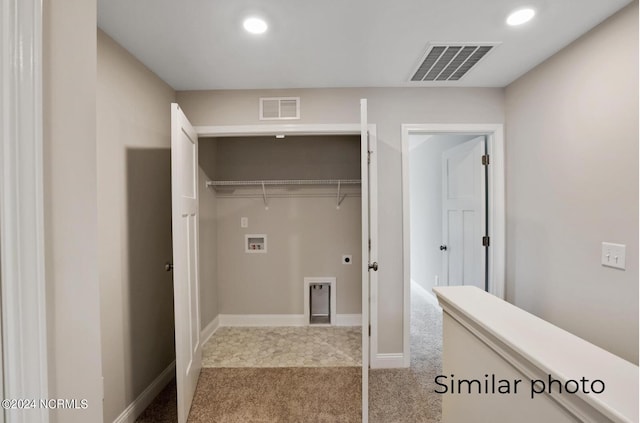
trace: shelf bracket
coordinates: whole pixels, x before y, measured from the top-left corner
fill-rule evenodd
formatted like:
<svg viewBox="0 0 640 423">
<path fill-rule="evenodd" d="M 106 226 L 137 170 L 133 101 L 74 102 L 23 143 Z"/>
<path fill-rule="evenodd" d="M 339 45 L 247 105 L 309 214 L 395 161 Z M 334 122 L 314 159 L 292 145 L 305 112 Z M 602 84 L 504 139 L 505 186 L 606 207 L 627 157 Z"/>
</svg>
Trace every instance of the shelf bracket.
<svg viewBox="0 0 640 423">
<path fill-rule="evenodd" d="M 337 183 L 338 185 L 337 190 L 336 205 L 336 209 L 340 210 L 340 206 L 343 201 L 347 196 L 347 194 L 343 194 L 345 195 L 341 196 L 341 182 L 339 179 Z"/>
<path fill-rule="evenodd" d="M 263 199 L 265 207 L 265 210 L 268 210 L 268 203 L 267 198 L 265 184 L 263 180 L 261 183 L 262 187 Z"/>
</svg>

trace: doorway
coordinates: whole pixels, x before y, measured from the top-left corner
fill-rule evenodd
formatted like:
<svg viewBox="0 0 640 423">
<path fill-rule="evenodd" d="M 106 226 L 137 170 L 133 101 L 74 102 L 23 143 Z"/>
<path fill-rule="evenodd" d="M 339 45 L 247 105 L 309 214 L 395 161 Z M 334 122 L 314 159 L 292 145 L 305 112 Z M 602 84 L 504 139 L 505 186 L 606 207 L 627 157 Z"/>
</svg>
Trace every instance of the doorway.
<svg viewBox="0 0 640 423">
<path fill-rule="evenodd" d="M 172 152 L 175 156 L 173 173 L 178 174 L 184 168 L 189 173 L 174 179 L 174 231 L 182 216 L 195 216 L 191 210 L 183 210 L 175 205 L 188 205 L 199 196 L 192 182 L 198 180 L 197 169 L 197 139 L 207 137 L 220 137 L 293 135 L 360 135 L 361 174 L 362 252 L 361 272 L 362 276 L 362 314 L 361 318 L 362 348 L 362 421 L 367 422 L 369 349 L 369 286 L 376 283 L 376 230 L 377 225 L 375 210 L 377 209 L 375 179 L 375 126 L 367 124 L 366 115 L 366 100 L 361 100 L 361 124 L 317 125 L 284 125 L 212 126 L 192 127 L 176 103 L 172 106 L 174 127 L 173 129 Z M 191 377 L 201 366 L 201 346 L 200 323 L 198 313 L 194 313 L 193 293 L 199 290 L 197 277 L 191 282 L 179 283 L 180 279 L 187 282 L 194 273 L 189 271 L 185 263 L 191 265 L 198 260 L 197 243 L 191 248 L 176 248 L 176 240 L 192 240 L 189 236 L 178 236 L 174 233 L 174 251 L 187 251 L 192 257 L 184 257 L 183 266 L 177 265 L 181 260 L 174 259 L 174 284 L 176 288 L 176 339 L 182 344 L 183 338 L 189 352 L 187 360 L 177 357 L 179 422 L 185 421 L 195 388 L 195 382 Z M 199 232 L 191 224 L 184 224 L 186 234 Z M 181 376 L 184 372 L 183 381 L 189 380 L 187 386 L 181 387 Z M 182 166 L 186 159 L 187 166 Z M 191 319 L 184 316 L 193 315 Z M 198 222 L 197 216 L 193 221 Z"/>
<path fill-rule="evenodd" d="M 475 238 L 486 235 L 486 206 L 484 169 L 474 162 L 478 155 L 484 155 L 484 137 L 471 134 L 411 134 L 409 140 L 409 167 L 411 247 L 411 259 L 410 278 L 413 289 L 424 289 L 429 296 L 434 285 L 475 285 L 482 289 L 486 287 L 484 250 L 476 246 Z"/>
<path fill-rule="evenodd" d="M 403 183 L 404 309 L 403 335 L 404 365 L 409 368 L 411 361 L 410 334 L 412 294 L 419 295 L 433 304 L 438 305 L 431 291 L 434 286 L 453 285 L 474 285 L 501 298 L 504 294 L 504 169 L 503 126 L 499 124 L 421 124 L 417 125 L 403 125 L 402 149 Z"/>
<path fill-rule="evenodd" d="M 203 325 L 217 319 L 219 327 L 209 341 L 203 337 L 203 368 L 359 367 L 361 360 L 361 281 L 362 277 L 360 159 L 360 139 L 358 135 L 267 136 L 199 138 L 200 190 L 200 284 Z"/>
</svg>

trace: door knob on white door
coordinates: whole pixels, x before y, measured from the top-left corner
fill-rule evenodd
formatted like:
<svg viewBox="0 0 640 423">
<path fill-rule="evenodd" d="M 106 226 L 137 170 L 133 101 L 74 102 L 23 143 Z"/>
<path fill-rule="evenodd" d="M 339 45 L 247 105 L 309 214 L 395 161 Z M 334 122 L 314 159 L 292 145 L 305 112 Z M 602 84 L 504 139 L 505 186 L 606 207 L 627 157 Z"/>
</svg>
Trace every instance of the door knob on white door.
<svg viewBox="0 0 640 423">
<path fill-rule="evenodd" d="M 377 262 L 373 262 L 373 263 L 368 265 L 369 270 L 373 269 L 375 271 L 379 270 L 378 269 L 378 264 Z"/>
<path fill-rule="evenodd" d="M 442 245 L 439 247 L 441 251 L 445 251 L 447 250 L 447 246 L 446 245 Z"/>
</svg>

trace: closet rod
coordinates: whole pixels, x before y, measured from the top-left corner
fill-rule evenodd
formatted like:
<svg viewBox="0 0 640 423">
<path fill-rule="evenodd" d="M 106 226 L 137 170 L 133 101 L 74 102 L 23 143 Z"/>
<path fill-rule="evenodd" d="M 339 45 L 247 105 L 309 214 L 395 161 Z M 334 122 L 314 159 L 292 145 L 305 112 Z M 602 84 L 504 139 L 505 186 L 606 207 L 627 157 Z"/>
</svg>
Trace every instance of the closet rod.
<svg viewBox="0 0 640 423">
<path fill-rule="evenodd" d="M 252 186 L 295 185 L 334 185 L 338 184 L 343 185 L 350 185 L 361 184 L 361 180 L 351 179 L 340 180 L 327 179 L 323 180 L 264 180 L 242 181 L 207 181 L 206 186 Z"/>
</svg>

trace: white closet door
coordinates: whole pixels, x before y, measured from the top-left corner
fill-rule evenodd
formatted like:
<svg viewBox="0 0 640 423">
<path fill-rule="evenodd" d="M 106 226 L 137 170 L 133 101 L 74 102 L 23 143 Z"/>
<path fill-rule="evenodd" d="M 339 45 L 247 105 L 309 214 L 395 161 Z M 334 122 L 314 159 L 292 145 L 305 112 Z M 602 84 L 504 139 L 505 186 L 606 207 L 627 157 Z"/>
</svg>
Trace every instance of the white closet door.
<svg viewBox="0 0 640 423">
<path fill-rule="evenodd" d="M 173 103 L 171 107 L 172 113 L 171 160 L 172 182 L 172 213 L 174 300 L 176 351 L 177 407 L 179 423 L 186 423 L 201 369 L 202 353 L 200 333 L 198 250 L 198 140 L 196 132 L 178 105 Z"/>
</svg>

